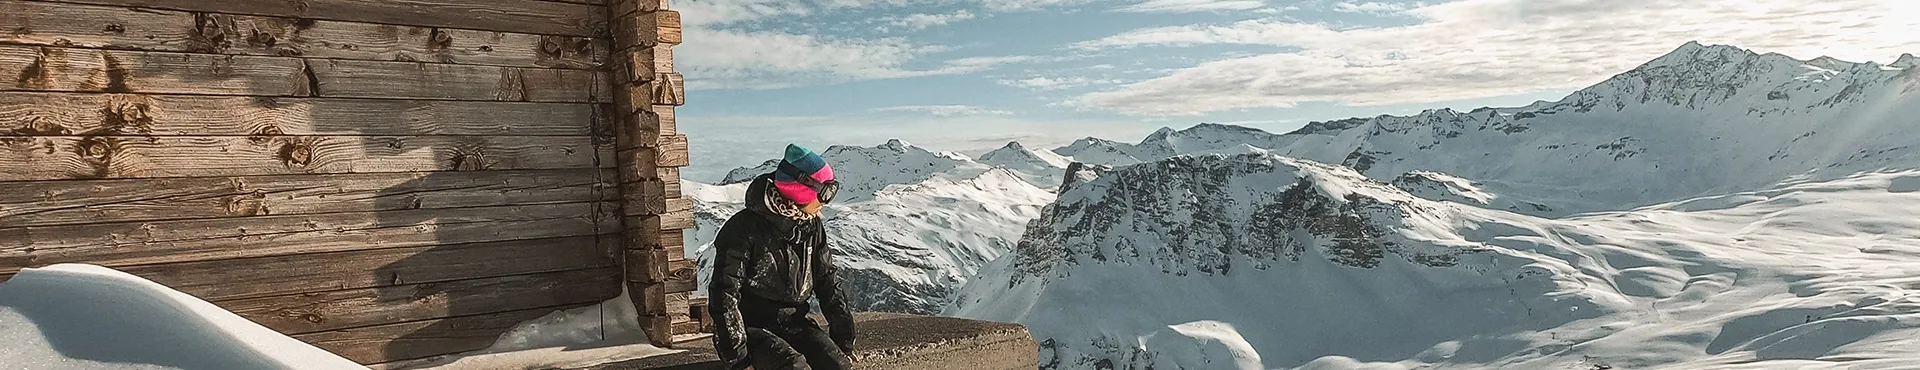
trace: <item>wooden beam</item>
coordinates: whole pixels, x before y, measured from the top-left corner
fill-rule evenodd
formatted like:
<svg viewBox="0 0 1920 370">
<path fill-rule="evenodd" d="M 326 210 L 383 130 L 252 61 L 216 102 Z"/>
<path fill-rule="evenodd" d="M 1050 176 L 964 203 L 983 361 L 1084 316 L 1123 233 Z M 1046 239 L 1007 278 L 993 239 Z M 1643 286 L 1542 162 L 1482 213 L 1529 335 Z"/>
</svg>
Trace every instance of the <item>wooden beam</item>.
<svg viewBox="0 0 1920 370">
<path fill-rule="evenodd" d="M 555 102 L 594 102 L 593 91 L 606 91 L 611 89 L 597 86 L 611 80 L 601 75 L 607 72 L 561 69 L 547 69 L 352 60 L 310 60 L 308 64 L 316 86 L 314 96 L 336 97 Z"/>
<path fill-rule="evenodd" d="M 684 104 L 685 99 L 684 76 L 678 73 L 667 72 L 657 74 L 648 84 L 651 88 L 652 105 L 679 106 Z"/>
<path fill-rule="evenodd" d="M 0 137 L 0 177 L 0 181 L 303 174 L 586 168 L 612 162 L 610 158 L 595 158 L 590 137 L 319 136 L 262 136 L 248 137 L 81 136 Z"/>
<path fill-rule="evenodd" d="M 672 48 L 667 46 L 657 46 L 648 48 L 628 49 L 620 52 L 623 63 L 615 64 L 617 75 L 621 82 L 632 84 L 639 84 L 649 82 L 660 73 L 673 71 Z"/>
<path fill-rule="evenodd" d="M 602 243 L 618 243 L 617 235 L 600 235 L 337 252 L 203 261 L 121 267 L 117 268 L 206 300 L 216 301 L 279 296 L 312 292 L 370 288 L 542 273 L 615 266 L 616 261 L 599 247 Z"/>
<path fill-rule="evenodd" d="M 300 58 L 290 58 L 126 51 L 108 51 L 89 49 L 0 45 L 0 76 L 14 77 L 0 81 L 0 91 L 61 91 L 126 93 L 130 92 L 283 96 L 306 96 L 311 93 L 305 65 Z"/>
<path fill-rule="evenodd" d="M 587 124 L 601 109 L 586 103 L 551 103 L 253 97 L 223 96 L 110 94 L 37 92 L 0 92 L 0 135 L 41 136 L 80 135 L 111 132 L 117 128 L 144 135 L 175 136 L 338 135 L 381 135 L 402 136 L 419 135 L 584 136 L 592 134 Z M 129 123 L 138 123 L 137 127 L 125 127 Z"/>
<path fill-rule="evenodd" d="M 658 150 L 659 152 L 655 165 L 662 167 L 685 167 L 690 165 L 689 146 L 689 138 L 685 135 L 673 135 L 662 138 L 660 146 Z"/>
<path fill-rule="evenodd" d="M 255 0 L 60 0 L 64 2 L 126 7 L 135 7 L 204 12 L 390 24 L 589 37 L 595 37 L 606 31 L 606 6 L 527 0 L 298 0 L 259 1 Z"/>
<path fill-rule="evenodd" d="M 617 17 L 612 23 L 612 36 L 615 50 L 624 50 L 642 48 L 650 48 L 661 45 L 676 45 L 682 43 L 682 30 L 681 17 L 678 11 L 661 9 L 656 11 L 632 13 L 626 16 Z"/>
<path fill-rule="evenodd" d="M 628 248 L 644 250 L 649 249 L 660 249 L 669 251 L 666 257 L 668 261 L 684 259 L 684 249 L 679 250 L 678 256 L 673 251 L 674 247 L 684 245 L 685 235 L 685 230 L 656 230 L 651 232 L 641 233 L 626 233 L 622 236 L 628 239 L 625 243 Z"/>
<path fill-rule="evenodd" d="M 666 8 L 668 5 L 669 0 L 609 0 L 611 3 L 607 5 L 611 7 L 610 16 L 615 17 L 619 17 L 629 15 L 636 12 L 651 12 Z"/>
<path fill-rule="evenodd" d="M 673 259 L 666 263 L 666 275 L 663 281 L 669 294 L 678 294 L 697 290 L 697 269 L 693 260 L 683 259 Z"/>
<path fill-rule="evenodd" d="M 594 202 L 577 203 L 299 215 L 30 227 L 0 228 L 0 273 L 11 273 L 27 267 L 66 263 L 91 263 L 109 267 L 388 248 L 396 248 L 593 235 L 601 231 L 618 230 L 618 219 L 611 214 L 615 207 Z"/>
<path fill-rule="evenodd" d="M 625 257 L 624 266 L 624 274 L 626 281 L 630 282 L 650 284 L 656 284 L 664 282 L 668 273 L 668 262 L 670 257 L 664 249 L 627 249 L 624 253 Z"/>
<path fill-rule="evenodd" d="M 582 303 L 468 316 L 455 317 L 292 335 L 297 339 L 359 363 L 365 364 L 418 359 L 440 355 L 484 349 L 495 343 L 501 335 L 519 324 L 539 318 L 557 311 L 586 306 L 591 304 Z"/>
<path fill-rule="evenodd" d="M 460 65 L 431 63 L 246 56 L 0 45 L 0 76 L 19 76 L 10 84 L 0 83 L 0 91 L 43 91 L 270 96 L 306 96 L 495 101 L 591 102 L 597 99 L 591 92 L 611 90 L 598 86 L 610 80 L 600 71 Z"/>
<path fill-rule="evenodd" d="M 192 219 L 270 215 L 290 215 L 495 206 L 503 204 L 521 205 L 620 200 L 616 193 L 600 190 L 612 187 L 611 169 L 566 169 L 562 170 L 538 170 L 348 174 L 318 176 L 308 175 L 45 181 L 9 183 L 0 195 L 0 227 L 10 227 Z"/>
<path fill-rule="evenodd" d="M 371 288 L 342 290 L 212 302 L 223 308 L 282 333 L 300 334 L 457 316 L 475 315 L 565 305 L 598 302 L 620 295 L 619 271 L 611 266 L 567 271 Z"/>
<path fill-rule="evenodd" d="M 0 43 L 28 45 L 150 51 L 212 53 L 245 55 L 425 62 L 520 67 L 591 69 L 608 59 L 609 39 L 544 35 L 278 17 L 198 13 L 183 11 L 69 4 L 19 0 L 0 0 L 0 31 Z"/>
</svg>

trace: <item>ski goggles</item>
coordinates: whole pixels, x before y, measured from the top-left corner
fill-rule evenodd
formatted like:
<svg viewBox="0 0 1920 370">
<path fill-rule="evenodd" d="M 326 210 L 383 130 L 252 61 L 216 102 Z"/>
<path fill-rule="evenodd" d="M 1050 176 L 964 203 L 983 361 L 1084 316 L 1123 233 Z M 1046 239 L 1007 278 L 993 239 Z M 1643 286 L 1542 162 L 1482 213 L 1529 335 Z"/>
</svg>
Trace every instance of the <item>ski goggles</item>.
<svg viewBox="0 0 1920 370">
<path fill-rule="evenodd" d="M 778 170 L 789 177 L 795 179 L 794 183 L 802 186 L 813 193 L 816 200 L 823 204 L 831 203 L 837 194 L 839 184 L 837 180 L 831 179 L 821 181 L 788 163 L 783 162 L 778 165 Z M 789 194 L 790 199 L 795 198 L 791 192 L 786 192 L 783 188 L 783 193 Z M 798 202 L 802 199 L 793 199 Z"/>
</svg>

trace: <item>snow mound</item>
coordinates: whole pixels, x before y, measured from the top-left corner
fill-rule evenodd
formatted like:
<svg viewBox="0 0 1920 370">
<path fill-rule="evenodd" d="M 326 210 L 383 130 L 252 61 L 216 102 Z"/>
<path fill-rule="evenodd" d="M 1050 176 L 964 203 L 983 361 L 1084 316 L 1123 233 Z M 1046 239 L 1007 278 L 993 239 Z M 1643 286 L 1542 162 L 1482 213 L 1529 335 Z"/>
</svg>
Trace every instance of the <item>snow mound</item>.
<svg viewBox="0 0 1920 370">
<path fill-rule="evenodd" d="M 0 337 L 9 342 L 0 348 L 0 364 L 22 369 L 365 369 L 361 365 L 279 333 L 202 300 L 130 274 L 94 265 L 63 264 L 25 269 L 0 286 Z"/>
<path fill-rule="evenodd" d="M 1667 203 L 1641 209 L 1550 219 L 1425 199 L 1341 167 L 1271 155 L 1250 154 L 1182 157 L 1116 169 L 1080 165 L 1058 200 L 1033 221 L 1013 254 L 994 262 L 968 284 L 943 314 L 1026 324 L 1040 343 L 1043 369 L 1225 368 L 1361 369 L 1581 369 L 1894 368 L 1920 359 L 1910 348 L 1920 341 L 1920 289 L 1911 278 L 1920 265 L 1920 193 L 1891 191 L 1919 171 L 1861 173 L 1834 180 L 1808 180 L 1761 191 Z"/>
</svg>

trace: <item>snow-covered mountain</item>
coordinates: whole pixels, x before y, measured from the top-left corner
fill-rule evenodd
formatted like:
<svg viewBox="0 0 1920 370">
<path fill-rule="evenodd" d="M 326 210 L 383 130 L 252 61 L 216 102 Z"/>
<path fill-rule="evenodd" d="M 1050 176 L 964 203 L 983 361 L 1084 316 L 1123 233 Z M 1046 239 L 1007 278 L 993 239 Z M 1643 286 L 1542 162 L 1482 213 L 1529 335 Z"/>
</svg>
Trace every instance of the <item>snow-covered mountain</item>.
<svg viewBox="0 0 1920 370">
<path fill-rule="evenodd" d="M 1920 127 L 1920 75 L 1910 55 L 1891 65 L 1843 62 L 1827 58 L 1803 61 L 1777 54 L 1760 54 L 1738 48 L 1688 43 L 1671 53 L 1558 101 L 1504 109 L 1483 108 L 1464 113 L 1442 108 L 1411 116 L 1389 116 L 1315 123 L 1285 136 L 1281 145 L 1266 147 L 1282 155 L 1350 166 L 1376 179 L 1387 180 L 1418 170 L 1437 171 L 1482 183 L 1492 193 L 1544 202 L 1552 211 L 1528 212 L 1548 216 L 1640 206 L 1699 196 L 1762 188 L 1785 180 L 1808 177 L 1832 179 L 1865 170 L 1920 165 L 1920 141 L 1909 134 Z"/>
<path fill-rule="evenodd" d="M 893 312 L 934 313 L 949 302 L 951 294 L 983 266 L 1009 250 L 1022 233 L 1025 222 L 1037 216 L 1040 208 L 1054 199 L 1052 193 L 1066 164 L 1063 158 L 1029 150 L 1016 142 L 983 156 L 980 162 L 960 154 L 925 150 L 897 139 L 876 147 L 833 146 L 821 153 L 835 168 L 842 185 L 840 196 L 825 209 L 830 243 L 834 246 L 856 309 Z M 696 228 L 688 232 L 689 257 L 697 259 L 703 281 L 710 272 L 711 252 L 707 246 L 727 218 L 744 208 L 745 181 L 773 170 L 777 160 L 758 167 L 737 169 L 728 177 L 736 183 L 716 186 L 683 181 L 683 192 L 696 201 Z"/>
<path fill-rule="evenodd" d="M 1003 168 L 1013 171 L 1023 180 L 1051 191 L 1059 186 L 1064 170 L 1073 160 L 1050 151 L 1030 149 L 1018 142 L 1010 142 L 1005 146 L 982 155 L 976 160 L 980 163 L 998 168 Z"/>
<path fill-rule="evenodd" d="M 1041 343 L 1043 369 L 1283 368 L 1342 369 L 1483 368 L 1572 369 L 1645 368 L 1897 368 L 1920 358 L 1912 349 L 1920 340 L 1920 290 L 1912 281 L 1920 262 L 1920 171 L 1863 174 L 1627 211 L 1548 219 L 1464 204 L 1427 200 L 1342 167 L 1266 154 L 1186 156 L 1116 169 L 1078 167 L 1056 202 L 1032 223 L 1016 250 L 971 281 L 945 314 L 1025 323 Z"/>
</svg>

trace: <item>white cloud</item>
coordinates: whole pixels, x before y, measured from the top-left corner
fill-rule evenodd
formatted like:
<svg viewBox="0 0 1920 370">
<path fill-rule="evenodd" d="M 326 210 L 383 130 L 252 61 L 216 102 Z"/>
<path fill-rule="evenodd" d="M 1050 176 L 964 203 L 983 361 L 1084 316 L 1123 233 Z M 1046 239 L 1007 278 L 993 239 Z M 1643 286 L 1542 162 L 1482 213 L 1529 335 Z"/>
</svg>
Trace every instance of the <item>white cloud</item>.
<svg viewBox="0 0 1920 370">
<path fill-rule="evenodd" d="M 1003 85 L 1012 86 L 1044 91 L 1058 90 L 1100 84 L 1115 84 L 1122 82 L 1118 80 L 1104 79 L 1094 79 L 1083 77 L 1066 77 L 1060 78 L 1038 77 L 1023 79 L 997 81 Z"/>
<path fill-rule="evenodd" d="M 692 89 L 770 89 L 839 82 L 972 73 L 987 70 L 999 65 L 1030 59 L 1024 56 L 974 57 L 949 60 L 931 68 L 908 68 L 908 63 L 929 54 L 950 50 L 946 47 L 914 44 L 902 38 L 856 39 L 774 32 L 757 32 L 688 28 L 687 39 L 700 41 L 683 44 L 676 49 L 676 65 L 689 79 L 688 87 Z"/>
<path fill-rule="evenodd" d="M 1358 3 L 1352 2 L 1342 2 L 1335 5 L 1335 11 L 1354 13 L 1387 13 L 1403 11 L 1410 8 L 1409 4 L 1395 3 L 1369 2 Z"/>
<path fill-rule="evenodd" d="M 995 115 L 1012 115 L 1013 112 L 966 105 L 915 105 L 911 106 L 897 106 L 872 109 L 876 112 L 886 112 L 897 113 L 902 112 L 921 113 L 939 117 L 953 117 Z"/>
<path fill-rule="evenodd" d="M 1280 46 L 1292 51 L 1206 62 L 1156 78 L 1081 96 L 1072 101 L 1075 106 L 1139 115 L 1189 115 L 1246 108 L 1289 107 L 1302 102 L 1330 102 L 1359 105 L 1439 102 L 1578 88 L 1631 68 L 1693 39 L 1708 44 L 1726 44 L 1806 58 L 1825 55 L 1851 60 L 1881 60 L 1920 48 L 1920 1 L 1848 0 L 1757 0 L 1735 1 L 1670 0 L 1461 0 L 1407 10 L 1422 22 L 1403 26 L 1336 29 L 1325 25 L 1266 19 L 1227 24 L 1145 28 L 1072 45 L 1081 50 L 1221 44 Z"/>
<path fill-rule="evenodd" d="M 1178 13 L 1216 11 L 1245 10 L 1257 9 L 1266 6 L 1265 0 L 1147 0 L 1114 10 L 1121 12 L 1142 13 Z"/>
<path fill-rule="evenodd" d="M 974 19 L 976 14 L 966 10 L 960 10 L 953 13 L 939 14 L 915 14 L 888 20 L 888 26 L 897 27 L 909 31 L 916 31 L 923 30 L 932 26 L 944 25 L 958 21 Z"/>
</svg>

